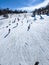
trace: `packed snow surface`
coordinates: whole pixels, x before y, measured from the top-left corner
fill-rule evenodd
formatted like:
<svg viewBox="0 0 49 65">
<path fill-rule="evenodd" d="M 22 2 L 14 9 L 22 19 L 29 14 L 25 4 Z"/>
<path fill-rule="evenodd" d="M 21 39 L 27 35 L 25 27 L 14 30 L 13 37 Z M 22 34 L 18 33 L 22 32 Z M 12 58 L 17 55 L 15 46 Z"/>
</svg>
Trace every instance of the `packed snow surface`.
<svg viewBox="0 0 49 65">
<path fill-rule="evenodd" d="M 39 15 L 36 15 L 36 20 L 34 19 L 35 18 L 30 16 L 33 14 L 29 13 L 25 13 L 23 14 L 9 14 L 9 18 L 5 18 L 2 16 L 0 16 L 0 65 L 34 65 L 38 60 L 39 64 L 40 65 L 49 65 L 49 16 L 45 15 L 42 15 L 43 18 L 41 19 Z"/>
</svg>

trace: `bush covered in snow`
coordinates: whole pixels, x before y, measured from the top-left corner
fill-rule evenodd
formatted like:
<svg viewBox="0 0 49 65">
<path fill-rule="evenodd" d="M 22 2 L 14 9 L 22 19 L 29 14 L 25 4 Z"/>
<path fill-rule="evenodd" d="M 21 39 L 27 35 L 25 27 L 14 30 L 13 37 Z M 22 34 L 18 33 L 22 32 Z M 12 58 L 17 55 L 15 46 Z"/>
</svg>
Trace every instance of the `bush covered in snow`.
<svg viewBox="0 0 49 65">
<path fill-rule="evenodd" d="M 8 18 L 9 17 L 8 14 L 5 14 L 2 16 Z"/>
</svg>

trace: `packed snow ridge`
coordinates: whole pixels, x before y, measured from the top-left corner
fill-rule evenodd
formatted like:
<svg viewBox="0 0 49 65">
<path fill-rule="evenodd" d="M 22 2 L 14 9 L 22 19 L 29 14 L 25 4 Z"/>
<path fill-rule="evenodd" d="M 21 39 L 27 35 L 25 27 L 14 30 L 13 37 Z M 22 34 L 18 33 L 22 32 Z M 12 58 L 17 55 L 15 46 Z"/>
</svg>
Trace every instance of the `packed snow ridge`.
<svg viewBox="0 0 49 65">
<path fill-rule="evenodd" d="M 36 18 L 35 18 L 31 16 L 33 14 L 31 13 L 25 13 L 23 14 L 11 14 L 7 15 L 9 16 L 9 18 L 5 18 L 2 16 L 0 16 L 0 65 L 49 65 L 49 16 L 45 15 L 40 15 L 42 16 L 36 15 Z"/>
</svg>

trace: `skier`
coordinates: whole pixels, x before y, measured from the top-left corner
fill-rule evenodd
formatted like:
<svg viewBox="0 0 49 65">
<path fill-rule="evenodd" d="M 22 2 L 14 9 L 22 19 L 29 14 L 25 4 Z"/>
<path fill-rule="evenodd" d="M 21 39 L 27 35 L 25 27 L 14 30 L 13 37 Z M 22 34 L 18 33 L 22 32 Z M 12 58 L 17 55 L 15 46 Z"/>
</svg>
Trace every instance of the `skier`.
<svg viewBox="0 0 49 65">
<path fill-rule="evenodd" d="M 38 65 L 39 64 L 38 60 L 34 65 Z"/>
<path fill-rule="evenodd" d="M 9 28 L 8 33 L 3 37 L 6 38 L 8 36 L 11 30 Z"/>
<path fill-rule="evenodd" d="M 16 19 L 15 17 L 15 20 L 11 23 L 15 23 Z"/>
<path fill-rule="evenodd" d="M 12 27 L 15 28 L 19 25 L 18 24 L 17 22 L 16 26 Z"/>
<path fill-rule="evenodd" d="M 28 32 L 30 28 L 30 23 L 27 30 Z"/>
<path fill-rule="evenodd" d="M 9 32 L 10 34 L 10 30 L 9 28 Z"/>
<path fill-rule="evenodd" d="M 17 18 L 18 21 L 21 19 Z"/>
<path fill-rule="evenodd" d="M 40 19 L 45 19 L 41 16 L 40 14 Z"/>
</svg>

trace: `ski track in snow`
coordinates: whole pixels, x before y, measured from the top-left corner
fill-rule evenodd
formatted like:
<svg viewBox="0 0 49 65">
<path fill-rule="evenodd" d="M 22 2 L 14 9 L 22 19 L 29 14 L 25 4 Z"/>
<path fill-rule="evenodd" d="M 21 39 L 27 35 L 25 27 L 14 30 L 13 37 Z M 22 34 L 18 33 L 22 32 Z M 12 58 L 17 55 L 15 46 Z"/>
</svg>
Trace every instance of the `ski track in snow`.
<svg viewBox="0 0 49 65">
<path fill-rule="evenodd" d="M 36 16 L 36 20 L 34 22 L 34 17 L 31 17 L 31 13 L 26 13 L 28 14 L 16 14 L 10 15 L 9 13 L 9 16 L 12 16 L 6 19 L 2 18 L 2 16 L 0 16 L 0 65 L 35 65 L 37 61 L 39 64 L 40 65 L 49 65 L 49 16 L 43 15 L 42 14 L 43 19 L 40 18 L 40 16 Z M 10 32 L 9 30 L 10 28 Z"/>
</svg>

